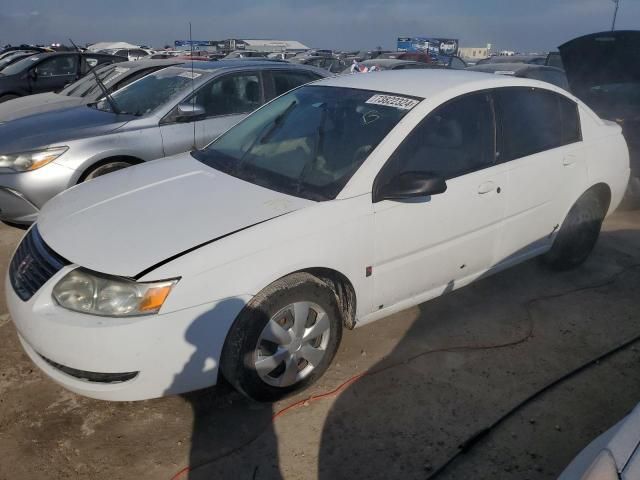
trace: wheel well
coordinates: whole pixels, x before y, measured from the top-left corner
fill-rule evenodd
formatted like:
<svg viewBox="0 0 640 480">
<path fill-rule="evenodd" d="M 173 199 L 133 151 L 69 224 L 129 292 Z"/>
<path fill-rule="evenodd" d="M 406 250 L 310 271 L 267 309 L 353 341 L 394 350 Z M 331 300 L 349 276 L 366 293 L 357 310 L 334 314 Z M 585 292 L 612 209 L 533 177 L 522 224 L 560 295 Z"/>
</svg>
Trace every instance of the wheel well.
<svg viewBox="0 0 640 480">
<path fill-rule="evenodd" d="M 344 315 L 343 323 L 346 328 L 351 329 L 355 328 L 356 312 L 356 296 L 354 287 L 347 277 L 338 271 L 327 268 L 318 267 L 301 270 L 310 274 L 318 278 L 328 285 L 334 292 L 339 301 L 339 305 Z"/>
<path fill-rule="evenodd" d="M 131 165 L 135 165 L 143 163 L 144 161 L 136 157 L 123 155 L 118 156 L 114 156 L 106 158 L 94 163 L 85 169 L 80 177 L 76 183 L 82 183 L 91 172 L 103 165 L 116 161 L 122 161 L 130 163 Z"/>
<path fill-rule="evenodd" d="M 609 209 L 611 201 L 611 192 L 610 188 L 607 184 L 603 183 L 599 183 L 593 186 L 586 192 L 594 192 L 597 196 L 603 209 L 602 214 L 606 215 Z"/>
</svg>

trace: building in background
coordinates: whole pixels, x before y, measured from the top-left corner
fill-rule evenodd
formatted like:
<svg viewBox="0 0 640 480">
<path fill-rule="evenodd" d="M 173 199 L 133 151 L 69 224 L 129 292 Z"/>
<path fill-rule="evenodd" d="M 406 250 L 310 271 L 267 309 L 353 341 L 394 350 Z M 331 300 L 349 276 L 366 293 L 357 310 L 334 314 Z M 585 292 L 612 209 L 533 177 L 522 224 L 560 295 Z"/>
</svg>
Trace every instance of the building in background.
<svg viewBox="0 0 640 480">
<path fill-rule="evenodd" d="M 458 55 L 466 61 L 474 62 L 488 57 L 491 55 L 491 44 L 488 44 L 484 47 L 460 47 L 458 51 Z"/>
</svg>

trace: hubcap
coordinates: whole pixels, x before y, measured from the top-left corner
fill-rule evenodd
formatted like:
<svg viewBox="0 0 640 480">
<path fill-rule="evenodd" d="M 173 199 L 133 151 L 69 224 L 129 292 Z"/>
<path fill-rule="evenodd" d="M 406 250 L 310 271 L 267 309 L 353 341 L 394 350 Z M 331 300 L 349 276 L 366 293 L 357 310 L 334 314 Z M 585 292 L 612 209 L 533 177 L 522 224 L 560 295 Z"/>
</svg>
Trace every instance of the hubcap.
<svg viewBox="0 0 640 480">
<path fill-rule="evenodd" d="M 307 377 L 321 362 L 325 355 L 330 337 L 330 324 L 328 315 L 319 305 L 309 302 L 297 302 L 287 306 L 276 313 L 266 324 L 258 340 L 254 356 L 254 366 L 261 379 L 267 384 L 278 387 L 285 387 L 293 385 Z"/>
</svg>

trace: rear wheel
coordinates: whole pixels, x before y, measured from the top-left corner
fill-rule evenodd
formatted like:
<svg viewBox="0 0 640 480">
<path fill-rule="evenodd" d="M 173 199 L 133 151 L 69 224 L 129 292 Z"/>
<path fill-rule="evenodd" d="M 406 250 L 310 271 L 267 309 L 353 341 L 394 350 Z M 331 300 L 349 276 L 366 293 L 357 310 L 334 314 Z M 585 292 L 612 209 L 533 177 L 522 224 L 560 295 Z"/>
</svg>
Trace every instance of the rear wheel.
<svg viewBox="0 0 640 480">
<path fill-rule="evenodd" d="M 250 398 L 260 401 L 274 401 L 310 385 L 324 373 L 330 364 L 340 344 L 342 332 L 342 317 L 335 294 L 327 284 L 307 273 L 296 273 L 277 281 L 258 294 L 239 316 L 231 329 L 224 346 L 221 361 L 221 369 L 224 376 L 235 388 Z"/>
<path fill-rule="evenodd" d="M 89 170 L 82 178 L 80 182 L 87 181 L 109 173 L 129 167 L 133 165 L 133 163 L 125 161 L 115 160 L 103 164 Z"/>
<path fill-rule="evenodd" d="M 606 212 L 606 208 L 602 203 L 599 196 L 594 191 L 588 191 L 580 197 L 569 212 L 558 233 L 550 250 L 543 257 L 543 262 L 555 270 L 567 270 L 578 266 L 586 260 L 595 246 L 597 241 Z"/>
</svg>

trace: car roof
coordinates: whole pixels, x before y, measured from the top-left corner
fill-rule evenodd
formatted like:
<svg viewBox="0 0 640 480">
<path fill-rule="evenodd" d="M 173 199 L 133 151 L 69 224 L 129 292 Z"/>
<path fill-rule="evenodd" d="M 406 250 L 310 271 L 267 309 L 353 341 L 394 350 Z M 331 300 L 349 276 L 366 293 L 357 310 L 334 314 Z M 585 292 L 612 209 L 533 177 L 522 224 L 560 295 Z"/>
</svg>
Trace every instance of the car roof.
<svg viewBox="0 0 640 480">
<path fill-rule="evenodd" d="M 327 71 L 311 66 L 278 61 L 266 60 L 250 60 L 246 59 L 242 60 L 229 59 L 227 60 L 223 59 L 218 61 L 193 61 L 193 70 L 213 72 L 224 69 L 248 69 L 255 68 L 259 69 L 272 68 L 276 69 L 280 68 L 293 69 L 298 69 L 315 72 L 325 76 L 329 74 Z M 180 67 L 191 68 L 192 61 L 181 59 Z"/>
<path fill-rule="evenodd" d="M 499 71 L 512 71 L 516 73 L 526 70 L 544 70 L 563 71 L 556 67 L 524 63 L 488 63 L 469 67 L 467 70 L 472 71 L 493 73 Z"/>
<path fill-rule="evenodd" d="M 447 91 L 466 86 L 470 90 L 477 90 L 493 88 L 503 86 L 510 86 L 514 84 L 536 86 L 545 84 L 536 81 L 496 75 L 490 75 L 480 72 L 474 72 L 463 70 L 439 69 L 410 69 L 408 70 L 390 70 L 362 75 L 346 75 L 319 80 L 313 85 L 330 86 L 367 90 L 425 98 L 441 94 Z"/>
<path fill-rule="evenodd" d="M 108 64 L 112 66 L 123 67 L 137 70 L 147 68 L 159 66 L 165 66 L 167 67 L 187 63 L 183 60 L 179 59 L 140 59 L 142 60 L 128 61 L 111 64 Z"/>
<path fill-rule="evenodd" d="M 382 67 L 390 67 L 398 65 L 414 64 L 418 64 L 419 62 L 413 60 L 409 60 L 386 58 L 381 58 L 379 59 L 370 59 L 359 62 L 358 63 L 366 65 L 378 65 Z"/>
</svg>

